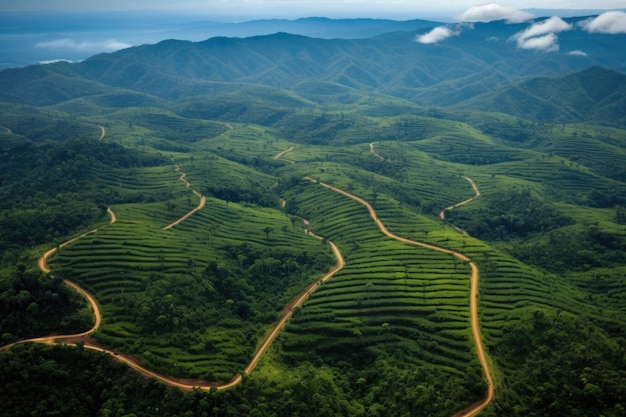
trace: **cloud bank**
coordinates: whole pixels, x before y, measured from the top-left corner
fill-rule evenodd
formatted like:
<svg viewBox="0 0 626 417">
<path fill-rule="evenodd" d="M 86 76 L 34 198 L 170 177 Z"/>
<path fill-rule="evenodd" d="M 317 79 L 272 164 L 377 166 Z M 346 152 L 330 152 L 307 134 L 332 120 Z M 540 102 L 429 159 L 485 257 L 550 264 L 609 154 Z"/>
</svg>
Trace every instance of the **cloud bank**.
<svg viewBox="0 0 626 417">
<path fill-rule="evenodd" d="M 130 47 L 131 45 L 112 39 L 100 41 L 87 41 L 77 42 L 71 39 L 66 38 L 52 41 L 40 42 L 35 45 L 37 48 L 41 48 L 55 50 L 67 50 L 85 52 L 102 51 L 111 52 Z"/>
<path fill-rule="evenodd" d="M 434 44 L 444 40 L 453 36 L 459 35 L 461 33 L 459 31 L 455 31 L 450 28 L 446 26 L 440 26 L 434 28 L 427 33 L 422 35 L 416 36 L 415 40 L 419 43 L 426 44 Z"/>
<path fill-rule="evenodd" d="M 65 62 L 72 63 L 73 61 L 65 59 L 52 59 L 54 60 L 49 60 L 39 61 L 39 64 L 46 65 L 53 64 L 61 62 Z"/>
<path fill-rule="evenodd" d="M 504 7 L 497 4 L 487 4 L 487 5 L 472 7 L 459 16 L 458 20 L 466 22 L 487 22 L 501 20 L 505 20 L 510 23 L 519 23 L 527 21 L 534 17 L 532 14 L 512 8 Z"/>
<path fill-rule="evenodd" d="M 534 24 L 525 30 L 514 35 L 510 38 L 516 41 L 519 48 L 524 49 L 531 49 L 547 51 L 556 51 L 559 49 L 557 33 L 573 29 L 573 25 L 569 24 L 559 17 L 555 16 Z"/>
<path fill-rule="evenodd" d="M 621 11 L 610 11 L 601 14 L 597 17 L 586 20 L 581 23 L 582 28 L 590 33 L 615 34 L 626 34 L 626 13 Z"/>
</svg>

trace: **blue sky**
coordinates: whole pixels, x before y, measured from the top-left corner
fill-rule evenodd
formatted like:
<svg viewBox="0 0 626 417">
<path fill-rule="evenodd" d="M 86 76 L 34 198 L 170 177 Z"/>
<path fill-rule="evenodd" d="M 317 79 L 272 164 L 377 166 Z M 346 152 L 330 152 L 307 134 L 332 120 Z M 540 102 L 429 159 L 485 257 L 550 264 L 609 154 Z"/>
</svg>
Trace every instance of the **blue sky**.
<svg viewBox="0 0 626 417">
<path fill-rule="evenodd" d="M 70 12 L 103 11 L 155 10 L 185 13 L 192 13 L 198 17 L 230 19 L 237 20 L 255 18 L 290 18 L 312 16 L 339 17 L 375 17 L 403 19 L 442 17 L 454 18 L 470 8 L 489 4 L 489 1 L 464 0 L 450 0 L 442 2 L 411 0 L 166 0 L 39 0 L 4 0 L 0 6 L 0 11 L 48 11 L 53 10 Z M 626 0 L 502 0 L 497 3 L 504 8 L 523 9 L 539 8 L 544 9 L 626 9 Z"/>
</svg>

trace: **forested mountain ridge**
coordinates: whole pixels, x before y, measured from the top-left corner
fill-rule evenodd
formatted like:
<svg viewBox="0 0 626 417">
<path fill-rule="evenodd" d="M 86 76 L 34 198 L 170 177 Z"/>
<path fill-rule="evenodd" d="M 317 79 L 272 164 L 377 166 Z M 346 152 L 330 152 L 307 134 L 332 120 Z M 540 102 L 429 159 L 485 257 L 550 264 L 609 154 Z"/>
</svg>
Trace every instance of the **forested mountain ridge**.
<svg viewBox="0 0 626 417">
<path fill-rule="evenodd" d="M 357 89 L 405 98 L 418 104 L 439 105 L 458 104 L 483 94 L 491 93 L 512 83 L 534 76 L 560 76 L 595 65 L 624 71 L 623 35 L 590 34 L 578 28 L 562 35 L 560 51 L 545 52 L 518 48 L 512 39 L 529 25 L 493 22 L 475 24 L 471 27 L 461 25 L 451 26 L 456 35 L 435 44 L 423 44 L 416 40 L 430 28 L 412 32 L 395 32 L 364 39 L 319 39 L 283 33 L 245 38 L 211 38 L 201 42 L 169 40 L 152 45 L 143 45 L 108 54 L 100 54 L 73 65 L 66 62 L 0 72 L 0 87 L 5 101 L 54 104 L 88 92 L 95 93 L 113 87 L 129 89 L 169 99 L 179 100 L 219 91 L 222 83 L 254 83 L 292 90 L 302 83 L 313 81 L 342 88 Z M 567 54 L 590 48 L 594 50 L 585 56 Z M 36 88 L 40 95 L 31 96 L 28 92 Z M 304 89 L 300 93 L 306 97 L 308 92 Z M 574 24 L 581 19 L 568 19 Z"/>
<path fill-rule="evenodd" d="M 322 17 L 308 17 L 291 20 L 283 19 L 265 19 L 231 23 L 206 20 L 204 16 L 180 16 L 163 13 L 151 13 L 143 10 L 121 14 L 74 12 L 68 16 L 58 13 L 8 12 L 0 13 L 0 25 L 6 33 L 17 31 L 23 35 L 12 39 L 5 39 L 0 55 L 0 67 L 9 68 L 62 59 L 78 62 L 98 53 L 109 50 L 108 45 L 99 43 L 85 43 L 82 48 L 63 48 L 63 45 L 55 44 L 61 48 L 55 48 L 54 41 L 63 38 L 91 40 L 108 29 L 114 30 L 117 39 L 127 45 L 153 44 L 165 39 L 176 39 L 200 41 L 216 36 L 245 37 L 285 32 L 312 37 L 330 39 L 337 38 L 348 39 L 367 38 L 390 32 L 401 31 L 413 31 L 438 25 L 438 22 L 415 19 L 403 21 L 376 18 L 334 19 Z"/>
<path fill-rule="evenodd" d="M 626 126 L 626 75 L 616 71 L 598 67 L 591 68 L 561 77 L 544 77 L 534 78 L 497 92 L 489 97 L 480 97 L 463 104 L 464 108 L 480 109 L 484 111 L 497 111 L 537 121 L 570 123 L 586 121 L 602 123 L 606 122 L 622 126 Z"/>
</svg>

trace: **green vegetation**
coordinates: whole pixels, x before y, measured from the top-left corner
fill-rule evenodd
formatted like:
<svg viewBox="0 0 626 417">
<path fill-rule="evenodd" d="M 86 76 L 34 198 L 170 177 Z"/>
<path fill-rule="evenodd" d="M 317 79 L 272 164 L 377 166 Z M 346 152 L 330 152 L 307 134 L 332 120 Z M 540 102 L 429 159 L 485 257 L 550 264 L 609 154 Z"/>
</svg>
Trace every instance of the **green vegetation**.
<svg viewBox="0 0 626 417">
<path fill-rule="evenodd" d="M 54 279 L 27 268 L 25 264 L 19 263 L 11 273 L 4 273 L 0 282 L 1 319 L 0 324 L 2 344 L 12 343 L 18 340 L 46 334 L 52 331 L 64 334 L 79 333 L 89 328 L 92 320 L 92 312 L 87 308 L 85 299 L 69 289 L 58 279 Z"/>
<path fill-rule="evenodd" d="M 322 180 L 368 201 L 376 210 L 378 218 L 395 235 L 462 253 L 479 266 L 479 324 L 496 384 L 496 399 L 482 415 L 624 415 L 625 345 L 626 183 L 626 133 L 621 120 L 600 120 L 582 115 L 555 123 L 521 119 L 509 114 L 424 108 L 403 99 L 363 93 L 363 85 L 380 85 L 349 64 L 340 71 L 345 83 L 309 80 L 287 90 L 268 86 L 288 84 L 288 73 L 268 71 L 263 84 L 198 81 L 191 65 L 177 77 L 151 72 L 130 85 L 123 82 L 124 67 L 104 75 L 101 55 L 78 67 L 65 64 L 53 67 L 55 88 L 33 84 L 18 106 L 8 90 L 0 107 L 0 318 L 1 344 L 49 334 L 77 333 L 89 329 L 92 320 L 84 299 L 61 283 L 69 278 L 91 293 L 100 305 L 104 322 L 92 336 L 103 347 L 131 356 L 141 364 L 168 376 L 220 382 L 241 373 L 290 302 L 335 265 L 328 240 L 339 246 L 347 265 L 308 295 L 255 368 L 239 385 L 229 390 L 186 393 L 140 377 L 108 355 L 77 347 L 22 344 L 0 352 L 3 381 L 1 398 L 9 415 L 66 413 L 71 407 L 74 415 L 226 415 L 230 416 L 329 415 L 453 415 L 485 397 L 486 389 L 470 325 L 470 264 L 450 255 L 385 237 L 362 204 L 317 184 Z M 48 275 L 37 270 L 37 258 L 54 247 Z M 476 195 L 465 177 L 473 179 L 481 194 L 474 202 L 439 212 Z M 196 208 L 204 195 L 205 207 L 170 229 L 163 228 Z M 620 107 L 616 100 L 593 107 L 586 115 Z M 101 89 L 106 76 L 119 80 L 114 89 Z M 183 54 L 178 43 L 166 41 L 160 47 Z M 62 247 L 67 240 L 97 227 L 96 231 Z M 118 221 L 110 224 L 106 208 L 112 209 Z M 158 95 L 151 84 L 163 82 Z"/>
<path fill-rule="evenodd" d="M 288 301 L 332 264 L 327 248 L 302 233 L 294 233 L 289 217 L 275 210 L 209 198 L 205 209 L 169 231 L 160 229 L 194 207 L 197 197 L 193 196 L 162 202 L 120 205 L 114 207 L 118 222 L 63 249 L 50 263 L 56 275 L 75 279 L 97 298 L 103 309 L 105 323 L 95 336 L 102 343 L 138 357 L 149 366 L 174 376 L 201 377 L 211 380 L 228 380 L 248 363 L 257 345 Z M 144 185 L 128 185 L 142 189 L 161 176 L 146 176 Z M 169 180 L 173 187 L 184 187 L 172 170 Z M 195 181 L 194 176 L 188 175 L 190 181 Z"/>
<path fill-rule="evenodd" d="M 623 366 L 623 348 L 614 339 L 616 335 L 611 335 L 581 318 L 559 312 L 537 310 L 525 317 L 520 323 L 502 328 L 504 335 L 496 348 L 497 354 L 502 359 L 501 366 L 512 375 L 510 389 L 505 390 L 494 407 L 498 414 L 534 416 L 556 415 L 589 416 L 603 409 L 603 415 L 619 416 L 624 414 L 623 400 L 625 396 L 626 371 Z"/>
</svg>

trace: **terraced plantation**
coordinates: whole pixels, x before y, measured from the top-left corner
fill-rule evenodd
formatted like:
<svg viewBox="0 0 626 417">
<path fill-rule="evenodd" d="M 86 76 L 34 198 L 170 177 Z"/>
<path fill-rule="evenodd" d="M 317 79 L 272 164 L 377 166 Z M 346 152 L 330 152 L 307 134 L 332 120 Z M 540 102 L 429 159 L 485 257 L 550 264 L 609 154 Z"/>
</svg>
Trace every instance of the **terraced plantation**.
<svg viewBox="0 0 626 417">
<path fill-rule="evenodd" d="M 148 366 L 173 376 L 202 377 L 210 381 L 229 380 L 247 364 L 256 348 L 284 305 L 315 278 L 315 274 L 300 274 L 301 268 L 293 262 L 304 255 L 315 269 L 324 270 L 332 261 L 328 248 L 301 232 L 296 233 L 289 217 L 275 210 L 249 207 L 209 197 L 204 209 L 169 230 L 161 230 L 165 225 L 197 202 L 180 197 L 166 202 L 118 205 L 114 208 L 118 218 L 116 223 L 65 248 L 49 263 L 58 275 L 70 277 L 93 294 L 101 305 L 104 318 L 103 325 L 95 336 L 100 343 L 138 358 Z M 228 278 L 219 276 L 225 262 L 233 262 L 244 268 L 258 270 L 256 280 L 278 268 L 292 268 L 289 282 L 251 283 L 255 287 L 229 288 L 227 282 L 211 281 Z M 143 182 L 125 182 L 124 186 L 138 193 L 159 189 L 151 181 L 163 181 L 162 174 L 156 176 L 146 175 Z M 169 189 L 185 188 L 173 171 L 169 175 Z M 262 325 L 246 326 L 243 320 L 255 314 Z M 254 259 L 260 249 L 279 259 Z M 231 259 L 224 261 L 219 255 L 225 251 Z M 269 295 L 264 293 L 280 288 L 280 292 Z M 219 299 L 207 305 L 207 299 Z M 203 284 L 208 278 L 213 285 Z M 231 314 L 224 317 L 224 308 Z"/>
<path fill-rule="evenodd" d="M 480 366 L 476 358 L 469 322 L 469 267 L 451 255 L 396 241 L 382 234 L 366 210 L 361 204 L 315 185 L 307 185 L 297 196 L 298 204 L 303 211 L 310 215 L 312 229 L 334 241 L 343 249 L 346 266 L 315 292 L 290 322 L 281 338 L 282 353 L 288 363 L 295 363 L 312 355 L 325 359 L 329 356 L 339 360 L 349 360 L 364 374 L 380 355 L 390 356 L 404 366 L 433 368 L 443 373 L 450 383 L 463 387 L 463 395 L 468 403 L 479 399 L 485 394 L 475 387 L 480 382 Z"/>
<path fill-rule="evenodd" d="M 539 305 L 573 313 L 589 306 L 572 300 L 584 296 L 568 282 L 558 280 L 548 274 L 517 261 L 496 248 L 472 237 L 465 237 L 448 227 L 447 221 L 439 231 L 428 231 L 429 227 L 423 224 L 424 220 L 410 211 L 398 208 L 397 203 L 389 202 L 384 198 L 378 197 L 378 212 L 383 222 L 398 234 L 415 237 L 460 251 L 481 265 L 482 277 L 481 305 L 486 306 L 481 311 L 483 327 L 487 330 L 486 335 L 492 334 L 497 338 L 505 321 L 517 320 L 526 308 Z M 454 210 L 446 216 L 463 227 L 465 217 L 456 213 L 468 212 L 476 219 L 477 213 L 488 212 L 492 196 L 500 196 L 504 192 L 528 190 L 541 196 L 548 190 L 561 198 L 572 201 L 583 198 L 593 190 L 600 190 L 610 185 L 611 181 L 594 182 L 597 176 L 581 167 L 577 168 L 588 181 L 570 181 L 565 185 L 559 172 L 568 172 L 568 168 L 557 160 L 542 158 L 540 163 L 533 157 L 522 162 L 527 151 L 508 150 L 512 158 L 521 161 L 483 165 L 463 170 L 475 179 L 485 197 L 465 206 Z M 565 205 L 561 212 L 575 218 L 577 222 L 590 224 L 594 218 L 598 221 L 603 216 L 592 216 L 590 210 L 573 209 L 574 205 Z M 391 143 L 383 143 L 376 146 L 377 151 L 391 155 L 395 145 Z M 612 223 L 604 225 L 604 230 L 619 234 L 622 227 Z M 406 159 L 416 160 L 408 147 L 402 146 L 403 154 Z M 546 300 L 545 293 L 555 294 Z M 529 174 L 528 166 L 534 167 Z M 414 164 L 413 169 L 420 167 Z"/>
<path fill-rule="evenodd" d="M 1 235 L 0 273 L 10 278 L 0 297 L 17 312 L 12 323 L 33 323 L 39 313 L 55 317 L 59 298 L 79 311 L 62 325 L 79 334 L 89 328 L 85 305 L 65 294 L 57 278 L 71 279 L 94 296 L 102 313 L 102 324 L 93 334 L 63 339 L 109 352 L 149 378 L 163 376 L 167 388 L 150 380 L 135 383 L 194 404 L 181 410 L 220 416 L 343 415 L 347 416 L 598 415 L 617 417 L 623 411 L 624 269 L 626 262 L 626 188 L 623 175 L 626 133 L 618 127 L 539 123 L 504 115 L 423 108 L 398 99 L 344 92 L 358 102 L 318 104 L 293 92 L 258 86 L 238 89 L 215 85 L 217 97 L 190 97 L 174 102 L 140 93 L 133 100 L 145 101 L 154 107 L 100 108 L 105 103 L 118 103 L 131 97 L 112 95 L 62 103 L 38 115 L 49 127 L 57 116 L 68 124 L 68 112 L 81 110 L 78 126 L 67 130 L 73 139 L 65 143 L 47 142 L 28 129 L 28 113 L 7 116 L 0 157 L 20 180 L 2 176 L 1 196 L 25 192 L 3 203 L 1 222 L 23 232 Z M 169 409 L 155 399 L 142 411 L 115 403 L 92 415 L 141 414 Z M 6 319 L 0 329 L 4 345 L 41 336 L 41 329 L 26 334 Z M 57 364 L 83 350 L 54 345 Z M 38 272 L 35 260 L 51 249 L 47 276 Z M 96 227 L 98 231 L 61 246 L 66 241 Z M 108 225 L 107 207 L 115 213 L 117 221 Z M 18 356 L 31 345 L 11 346 Z M 47 355 L 34 349 L 28 358 Z M 192 392 L 167 391 L 170 385 Z M 22 148 L 29 135 L 37 138 Z"/>
</svg>

